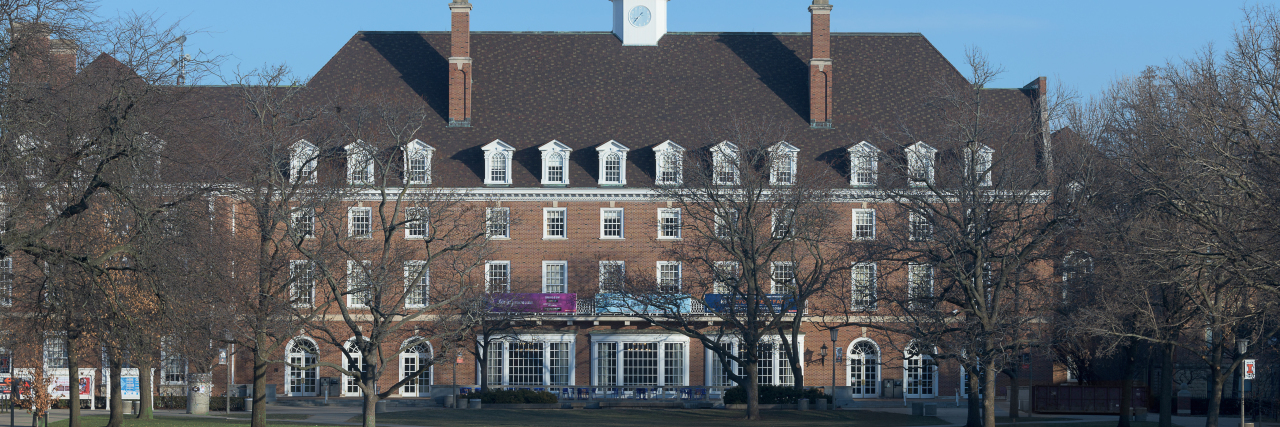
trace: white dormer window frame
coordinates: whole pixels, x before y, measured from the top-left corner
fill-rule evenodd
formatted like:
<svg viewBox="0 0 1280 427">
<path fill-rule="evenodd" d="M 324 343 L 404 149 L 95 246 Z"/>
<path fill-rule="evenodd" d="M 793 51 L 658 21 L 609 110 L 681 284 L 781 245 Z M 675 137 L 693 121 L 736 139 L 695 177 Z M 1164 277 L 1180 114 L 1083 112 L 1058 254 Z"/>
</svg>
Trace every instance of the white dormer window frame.
<svg viewBox="0 0 1280 427">
<path fill-rule="evenodd" d="M 542 159 L 541 184 L 546 185 L 569 185 L 569 173 L 568 169 L 570 156 L 572 149 L 566 145 L 556 140 L 553 140 L 539 147 Z"/>
<path fill-rule="evenodd" d="M 347 159 L 347 181 L 349 185 L 371 185 L 374 181 L 374 169 L 373 148 L 361 140 L 357 141 L 344 147 Z"/>
<path fill-rule="evenodd" d="M 655 179 L 655 184 L 660 185 L 681 185 L 683 176 L 683 160 L 685 149 L 672 141 L 668 140 L 654 147 L 656 168 Z"/>
<path fill-rule="evenodd" d="M 977 150 L 975 154 L 973 148 L 967 146 L 964 150 L 965 164 L 965 169 L 966 173 L 972 172 L 978 186 L 992 186 L 991 171 L 994 150 L 987 146 L 982 144 L 977 144 Z M 970 166 L 970 161 L 976 161 L 972 168 Z"/>
<path fill-rule="evenodd" d="M 782 141 L 769 148 L 771 165 L 770 170 L 770 183 L 773 185 L 791 185 L 795 183 L 796 179 L 798 153 L 799 149 L 784 141 Z"/>
<path fill-rule="evenodd" d="M 435 149 L 422 141 L 415 139 L 406 146 L 404 152 L 404 178 L 406 183 L 411 184 L 426 185 L 431 184 L 432 178 L 432 167 L 433 157 Z"/>
<path fill-rule="evenodd" d="M 511 162 L 515 149 L 511 146 L 499 140 L 495 140 L 481 148 L 484 152 L 484 185 L 510 185 L 512 182 L 512 173 Z"/>
<path fill-rule="evenodd" d="M 626 185 L 626 178 L 627 154 L 629 148 L 612 139 L 596 148 L 599 158 L 599 175 L 598 184 L 601 186 L 619 186 Z"/>
<path fill-rule="evenodd" d="M 866 141 L 863 141 L 858 144 L 848 149 L 850 156 L 850 186 L 868 187 L 877 185 L 878 179 L 878 165 L 881 152 L 878 148 Z"/>
<path fill-rule="evenodd" d="M 907 179 L 911 187 L 923 187 L 930 186 L 934 184 L 936 166 L 936 154 L 937 150 L 921 141 L 914 144 L 906 149 L 907 171 Z"/>
<path fill-rule="evenodd" d="M 728 141 L 724 141 L 712 147 L 713 175 L 713 184 L 718 185 L 737 185 L 740 181 L 740 151 L 737 145 Z"/>
<path fill-rule="evenodd" d="M 316 170 L 319 154 L 319 148 L 305 139 L 296 142 L 290 146 L 290 155 L 289 174 L 291 183 L 300 184 L 312 184 L 316 183 Z"/>
</svg>

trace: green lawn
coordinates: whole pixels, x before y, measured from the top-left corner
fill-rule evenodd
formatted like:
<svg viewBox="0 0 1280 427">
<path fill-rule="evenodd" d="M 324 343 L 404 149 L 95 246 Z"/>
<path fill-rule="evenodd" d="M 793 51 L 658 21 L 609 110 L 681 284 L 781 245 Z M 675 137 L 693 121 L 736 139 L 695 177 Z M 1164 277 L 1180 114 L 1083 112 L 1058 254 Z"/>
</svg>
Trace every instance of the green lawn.
<svg viewBox="0 0 1280 427">
<path fill-rule="evenodd" d="M 124 422 L 125 427 L 205 427 L 248 426 L 247 420 L 232 420 L 213 418 L 156 416 L 154 420 L 141 420 L 126 416 Z M 107 425 L 108 417 L 104 416 L 91 416 L 82 418 L 82 427 L 100 427 Z M 319 427 L 298 423 L 281 423 L 277 425 L 295 427 Z M 50 427 L 66 427 L 69 423 L 65 420 L 63 421 L 50 423 Z M 31 419 L 28 415 L 27 422 Z M 278 417 L 268 417 L 278 419 Z"/>
<path fill-rule="evenodd" d="M 1053 423 L 1031 422 L 1019 422 L 1016 424 L 1001 424 L 1007 426 L 1028 427 L 1116 427 L 1117 421 L 1111 421 L 1082 422 L 1078 423 Z M 1132 422 L 1131 427 L 1158 427 L 1159 422 Z"/>
<path fill-rule="evenodd" d="M 378 416 L 379 423 L 433 426 L 558 426 L 573 425 L 606 427 L 646 425 L 653 426 L 695 425 L 702 427 L 740 427 L 744 421 L 744 410 L 631 409 L 573 410 L 526 410 L 486 409 L 482 410 L 426 410 L 384 413 Z M 857 427 L 888 426 L 919 426 L 947 424 L 934 417 L 922 417 L 870 411 L 817 411 L 761 410 L 764 420 L 760 424 L 772 427 L 847 426 Z M 351 422 L 360 422 L 360 417 L 354 417 Z"/>
</svg>

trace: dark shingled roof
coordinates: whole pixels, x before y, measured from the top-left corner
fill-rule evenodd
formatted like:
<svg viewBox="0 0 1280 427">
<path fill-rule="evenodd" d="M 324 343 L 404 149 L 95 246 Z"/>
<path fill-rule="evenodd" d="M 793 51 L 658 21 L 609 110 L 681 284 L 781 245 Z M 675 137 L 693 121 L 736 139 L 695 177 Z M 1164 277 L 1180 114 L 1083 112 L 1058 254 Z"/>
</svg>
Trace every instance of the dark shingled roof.
<svg viewBox="0 0 1280 427">
<path fill-rule="evenodd" d="M 692 151 L 720 142 L 708 138 L 707 126 L 726 123 L 734 117 L 768 117 L 792 130 L 787 141 L 801 150 L 799 168 L 831 168 L 832 161 L 847 163 L 846 148 L 866 139 L 887 152 L 895 151 L 881 134 L 908 126 L 927 131 L 938 117 L 926 107 L 926 99 L 941 80 L 964 83 L 962 75 L 919 33 L 881 34 L 837 33 L 831 38 L 834 67 L 834 130 L 809 130 L 808 61 L 811 41 L 807 34 L 725 33 L 668 33 L 656 47 L 625 46 L 611 33 L 549 33 L 473 32 L 471 54 L 474 61 L 473 123 L 471 128 L 447 128 L 449 32 L 359 32 L 311 80 L 307 90 L 330 96 L 355 93 L 404 94 L 423 100 L 438 116 L 438 123 L 423 130 L 419 138 L 437 149 L 433 169 L 436 185 L 465 187 L 482 186 L 482 146 L 498 138 L 515 148 L 512 187 L 540 187 L 540 154 L 536 148 L 554 139 L 572 147 L 570 178 L 571 187 L 597 187 L 597 146 L 614 139 L 629 148 L 627 174 L 629 188 L 652 185 L 654 170 L 652 147 L 669 139 Z M 1032 106 L 1029 91 L 1016 89 L 988 91 L 999 103 L 1020 109 Z"/>
</svg>

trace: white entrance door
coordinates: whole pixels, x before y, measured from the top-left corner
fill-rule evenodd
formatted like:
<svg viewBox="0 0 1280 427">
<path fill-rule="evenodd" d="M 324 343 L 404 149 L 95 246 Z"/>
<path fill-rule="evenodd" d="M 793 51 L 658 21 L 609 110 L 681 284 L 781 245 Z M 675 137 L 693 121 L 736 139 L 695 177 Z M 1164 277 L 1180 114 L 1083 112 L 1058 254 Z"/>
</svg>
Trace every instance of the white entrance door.
<svg viewBox="0 0 1280 427">
<path fill-rule="evenodd" d="M 878 351 L 870 341 L 859 341 L 851 346 L 851 350 L 848 356 L 849 384 L 852 388 L 852 398 L 874 398 L 879 397 L 878 387 L 879 383 L 879 374 Z"/>
<path fill-rule="evenodd" d="M 311 366 L 315 364 L 318 350 L 313 342 L 303 339 L 296 339 L 289 348 L 288 359 L 290 365 L 286 366 L 288 382 L 288 396 L 317 396 L 317 368 L 303 369 L 296 368 L 292 365 L 305 366 Z"/>
<path fill-rule="evenodd" d="M 905 365 L 905 388 L 904 393 L 907 398 L 931 398 L 936 397 L 936 366 L 933 362 L 932 358 L 928 356 L 917 355 L 907 358 Z"/>
</svg>

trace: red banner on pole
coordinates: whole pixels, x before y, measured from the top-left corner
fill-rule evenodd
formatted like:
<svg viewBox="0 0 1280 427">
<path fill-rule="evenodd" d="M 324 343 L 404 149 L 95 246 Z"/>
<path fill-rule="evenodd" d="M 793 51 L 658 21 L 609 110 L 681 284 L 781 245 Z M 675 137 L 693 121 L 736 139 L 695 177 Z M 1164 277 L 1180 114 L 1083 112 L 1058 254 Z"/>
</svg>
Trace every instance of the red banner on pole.
<svg viewBox="0 0 1280 427">
<path fill-rule="evenodd" d="M 1249 380 L 1253 380 L 1256 376 L 1256 359 L 1246 359 L 1244 362 L 1244 379 Z"/>
</svg>

